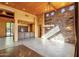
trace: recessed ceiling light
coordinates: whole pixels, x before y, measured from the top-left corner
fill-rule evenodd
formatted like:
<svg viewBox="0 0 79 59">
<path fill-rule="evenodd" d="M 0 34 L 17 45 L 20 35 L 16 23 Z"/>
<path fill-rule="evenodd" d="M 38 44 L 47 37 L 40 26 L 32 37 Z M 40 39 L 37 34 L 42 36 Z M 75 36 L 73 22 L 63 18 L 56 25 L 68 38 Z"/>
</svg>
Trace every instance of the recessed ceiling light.
<svg viewBox="0 0 79 59">
<path fill-rule="evenodd" d="M 45 11 L 48 11 L 47 7 L 46 9 L 45 7 Z"/>
<path fill-rule="evenodd" d="M 26 10 L 24 7 L 23 10 Z"/>
<path fill-rule="evenodd" d="M 8 4 L 8 2 L 5 2 L 5 4 Z"/>
</svg>

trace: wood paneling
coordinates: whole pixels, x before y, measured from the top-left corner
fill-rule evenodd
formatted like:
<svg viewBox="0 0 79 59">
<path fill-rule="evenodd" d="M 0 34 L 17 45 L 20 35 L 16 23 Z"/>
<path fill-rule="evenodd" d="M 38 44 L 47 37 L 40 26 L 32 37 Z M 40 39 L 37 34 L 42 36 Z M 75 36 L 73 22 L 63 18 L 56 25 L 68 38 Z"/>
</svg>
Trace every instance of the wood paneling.
<svg viewBox="0 0 79 59">
<path fill-rule="evenodd" d="M 69 5 L 73 3 L 69 2 L 51 2 L 51 6 L 48 5 L 48 2 L 10 2 L 7 4 L 5 3 L 1 3 L 9 6 L 10 6 L 14 8 L 22 10 L 28 12 L 32 14 L 37 15 L 47 12 L 53 10 L 61 8 Z M 49 11 L 48 9 L 48 7 L 50 7 Z"/>
<path fill-rule="evenodd" d="M 0 22 L 0 38 L 7 36 L 6 35 L 6 23 L 4 22 Z"/>
<path fill-rule="evenodd" d="M 18 46 L 17 46 L 5 49 L 1 50 L 0 51 L 0 57 L 41 57 L 41 55 L 36 52 L 32 50 L 27 47 L 23 46 L 25 45 L 20 45 Z"/>
<path fill-rule="evenodd" d="M 5 37 L 6 35 L 6 23 L 9 22 L 14 22 L 14 19 L 4 17 L 0 17 L 0 37 Z"/>
<path fill-rule="evenodd" d="M 2 17 L 0 17 L 0 22 L 14 22 L 14 19 L 10 18 Z"/>
</svg>

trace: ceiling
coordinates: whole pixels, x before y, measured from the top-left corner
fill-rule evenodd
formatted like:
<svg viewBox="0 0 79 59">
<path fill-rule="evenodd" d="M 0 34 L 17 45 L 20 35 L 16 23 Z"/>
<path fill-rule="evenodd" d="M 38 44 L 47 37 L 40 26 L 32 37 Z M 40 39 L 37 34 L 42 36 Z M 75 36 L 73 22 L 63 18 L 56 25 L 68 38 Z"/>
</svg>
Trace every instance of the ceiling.
<svg viewBox="0 0 79 59">
<path fill-rule="evenodd" d="M 1 4 L 4 4 L 14 8 L 28 12 L 32 14 L 37 15 L 47 12 L 52 10 L 56 10 L 63 7 L 73 4 L 74 3 L 68 2 L 51 2 L 49 6 L 48 2 L 1 2 Z M 48 9 L 49 8 L 51 9 Z"/>
</svg>

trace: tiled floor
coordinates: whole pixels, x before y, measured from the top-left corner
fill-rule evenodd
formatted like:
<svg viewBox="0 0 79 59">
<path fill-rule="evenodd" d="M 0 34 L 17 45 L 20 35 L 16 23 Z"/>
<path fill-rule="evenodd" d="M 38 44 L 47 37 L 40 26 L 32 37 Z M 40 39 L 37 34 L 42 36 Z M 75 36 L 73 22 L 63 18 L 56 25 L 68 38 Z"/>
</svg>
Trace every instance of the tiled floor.
<svg viewBox="0 0 79 59">
<path fill-rule="evenodd" d="M 14 46 L 13 38 L 11 37 L 6 37 L 4 38 L 0 38 L 0 50 L 6 48 Z"/>
<path fill-rule="evenodd" d="M 12 42 L 14 41 L 10 38 L 5 39 L 7 38 L 5 38 L 1 38 L 3 39 L 0 39 L 0 49 L 4 49 L 9 47 L 21 45 L 24 45 L 29 48 L 35 51 L 41 55 L 43 56 L 50 57 L 73 57 L 74 55 L 74 50 L 75 52 L 74 48 L 75 49 L 74 45 L 67 43 L 61 43 L 54 41 L 47 40 L 41 39 L 30 38 L 28 39 L 22 39 L 15 43 Z"/>
<path fill-rule="evenodd" d="M 48 40 L 46 40 L 44 44 L 41 39 L 35 39 L 31 38 L 33 39 L 25 39 L 23 42 L 24 45 L 36 51 L 42 55 L 44 56 L 53 57 L 61 57 L 59 56 L 64 57 L 73 57 L 74 55 L 74 50 L 75 52 L 74 48 L 75 49 L 74 46 L 74 45 L 66 43 L 59 43 L 55 41 L 50 42 L 52 41 Z"/>
</svg>

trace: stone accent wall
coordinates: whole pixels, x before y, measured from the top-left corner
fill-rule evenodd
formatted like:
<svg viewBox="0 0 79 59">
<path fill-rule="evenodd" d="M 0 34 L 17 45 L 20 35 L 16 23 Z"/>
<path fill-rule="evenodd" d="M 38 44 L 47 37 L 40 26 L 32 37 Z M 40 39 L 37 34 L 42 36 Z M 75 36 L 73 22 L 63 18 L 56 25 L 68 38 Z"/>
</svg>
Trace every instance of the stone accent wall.
<svg viewBox="0 0 79 59">
<path fill-rule="evenodd" d="M 59 9 L 57 12 L 56 11 L 54 16 L 52 16 L 50 14 L 51 12 L 44 14 L 47 15 L 45 14 L 49 14 L 49 16 L 47 17 L 45 16 L 45 25 L 50 25 L 47 27 L 45 27 L 45 33 L 46 33 L 52 29 L 54 29 L 54 27 L 59 26 L 60 32 L 63 36 L 64 38 L 64 40 L 65 42 L 74 44 L 75 42 L 75 25 L 74 20 L 75 14 L 74 10 L 70 10 L 72 11 L 68 10 L 70 8 L 68 7 L 65 8 L 66 10 L 64 13 L 59 12 L 61 11 Z M 58 34 L 54 35 L 54 38 L 56 35 Z M 52 36 L 50 39 L 53 38 Z M 51 26 L 52 25 L 54 26 Z"/>
</svg>

